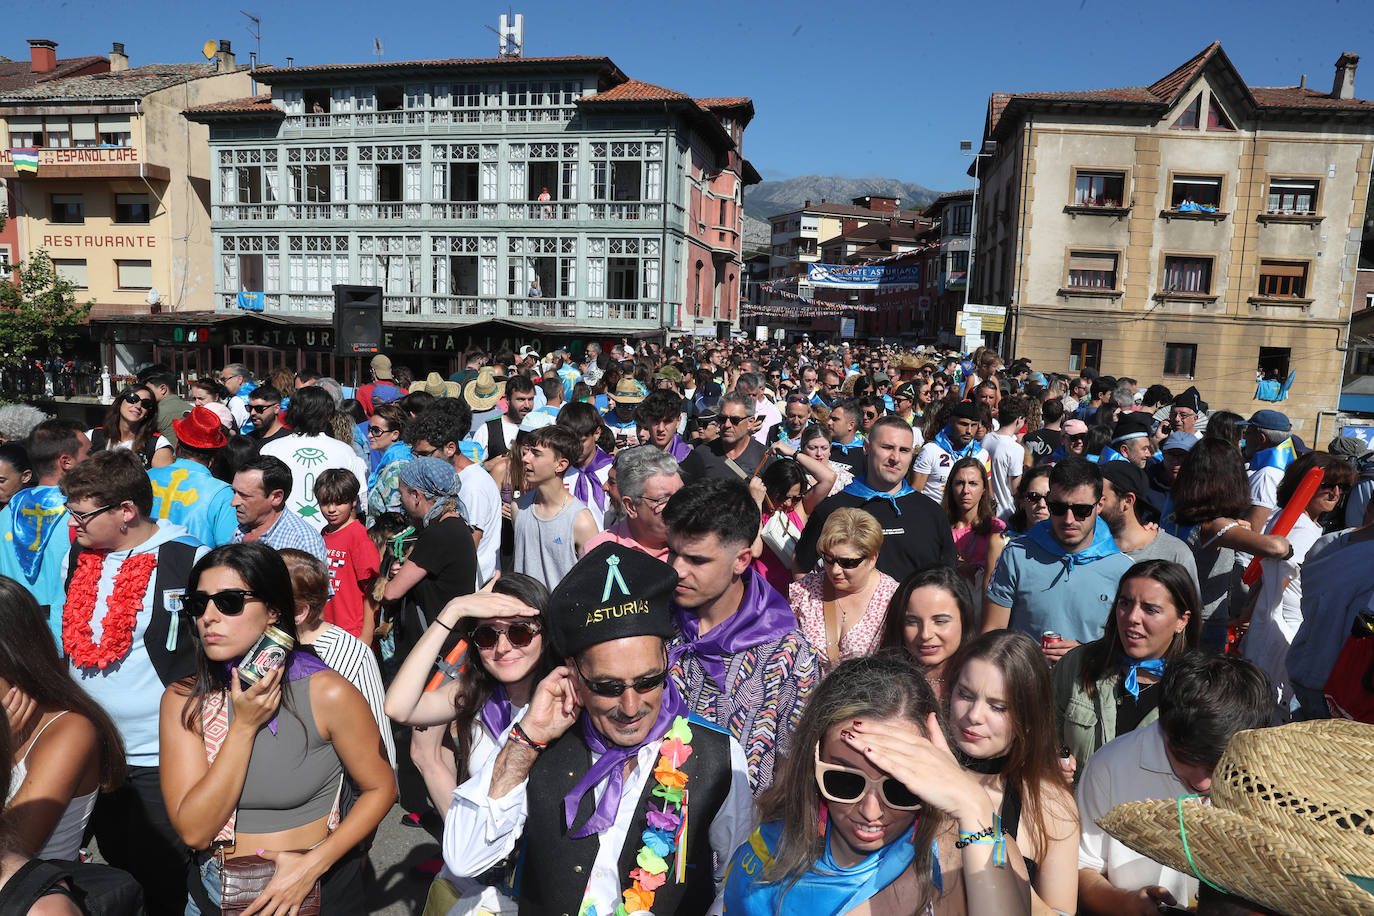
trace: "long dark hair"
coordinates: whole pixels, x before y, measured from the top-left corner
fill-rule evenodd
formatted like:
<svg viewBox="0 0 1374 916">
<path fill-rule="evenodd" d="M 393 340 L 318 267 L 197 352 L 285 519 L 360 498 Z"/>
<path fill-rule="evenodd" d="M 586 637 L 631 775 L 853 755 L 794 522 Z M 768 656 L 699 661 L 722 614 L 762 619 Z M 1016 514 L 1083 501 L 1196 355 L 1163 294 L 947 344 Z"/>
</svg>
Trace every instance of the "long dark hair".
<svg viewBox="0 0 1374 916">
<path fill-rule="evenodd" d="M 1008 530 L 1016 532 L 1028 532 L 1030 527 L 1024 502 L 1025 496 L 1029 491 L 1030 484 L 1042 477 L 1049 478 L 1051 470 L 1050 465 L 1038 465 L 1025 470 L 1020 477 L 1015 496 L 1016 506 L 1008 522 Z"/>
<path fill-rule="evenodd" d="M 1037 799 L 1032 808 L 1040 816 L 1023 821 L 1042 849 L 1051 837 L 1047 830 L 1045 791 L 1053 786 L 1068 792 L 1071 788 L 1059 765 L 1052 680 L 1039 645 L 1025 634 L 1006 630 L 998 630 L 983 634 L 965 646 L 952 661 L 946 679 L 952 700 L 961 671 L 972 660 L 981 659 L 995 666 L 1003 675 L 1008 711 L 1014 735 L 1002 773 L 1006 786 L 1017 788 L 1023 800 Z"/>
<path fill-rule="evenodd" d="M 1186 569 L 1177 563 L 1160 559 L 1150 559 L 1134 564 L 1119 580 L 1116 593 L 1107 616 L 1102 637 L 1086 645 L 1080 675 L 1080 684 L 1089 698 L 1096 696 L 1096 682 L 1119 663 L 1124 652 L 1117 627 L 1115 609 L 1125 584 L 1132 579 L 1149 578 L 1161 584 L 1168 592 L 1178 614 L 1189 613 L 1189 618 L 1183 632 L 1175 636 L 1163 657 L 1167 665 L 1198 646 L 1202 624 L 1202 605 L 1198 591 Z"/>
<path fill-rule="evenodd" d="M 934 692 L 915 665 L 895 653 L 845 660 L 821 683 L 806 706 L 785 756 L 776 764 L 774 784 L 755 802 L 760 822 L 782 821 L 782 832 L 774 860 L 764 868 L 763 881 L 770 883 L 782 882 L 790 889 L 803 874 L 815 867 L 823 853 L 825 833 L 818 831 L 822 801 L 815 779 L 815 753 L 830 726 L 860 718 L 904 717 L 924 737 L 931 712 L 936 714 L 942 731 L 948 732 Z M 932 842 L 946 826 L 946 816 L 929 805 L 920 814 L 912 840 L 916 857 L 911 867 L 921 890 L 909 911 L 920 912 L 935 895 L 932 878 Z"/>
<path fill-rule="evenodd" d="M 88 719 L 96 730 L 100 756 L 100 785 L 109 790 L 120 784 L 124 779 L 125 760 L 122 742 L 118 731 L 110 717 L 71 676 L 67 665 L 59 653 L 46 619 L 32 594 L 15 580 L 0 575 L 0 632 L 6 635 L 0 642 L 0 676 L 42 705 L 55 709 L 72 711 Z M 9 759 L 6 755 L 3 759 L 7 770 Z"/>
<path fill-rule="evenodd" d="M 985 537 L 991 534 L 995 517 L 992 494 L 987 472 L 977 457 L 966 457 L 955 462 L 947 476 L 942 503 L 946 517 L 951 525 L 960 520 L 959 511 L 954 505 L 953 486 L 955 475 L 963 470 L 971 468 L 977 471 L 983 484 L 983 491 L 976 508 L 976 519 L 971 527 L 976 535 Z"/>
<path fill-rule="evenodd" d="M 960 647 L 967 644 L 978 630 L 974 600 L 968 581 L 952 568 L 938 564 L 910 574 L 899 585 L 888 603 L 881 646 L 907 652 L 905 641 L 905 613 L 912 595 L 917 589 L 929 586 L 943 589 L 953 597 L 958 607 L 961 627 Z"/>
<path fill-rule="evenodd" d="M 125 397 L 132 393 L 145 392 L 148 400 L 153 401 L 153 406 L 145 411 L 143 419 L 133 426 L 134 437 L 130 447 L 131 452 L 142 460 L 145 449 L 149 441 L 158 431 L 158 405 L 151 391 L 145 386 L 136 384 L 124 388 L 107 410 L 104 418 L 103 427 L 106 441 L 105 448 L 111 451 L 122 438 L 120 409 Z"/>
<path fill-rule="evenodd" d="M 295 642 L 297 638 L 294 593 L 289 572 L 281 556 L 269 546 L 260 542 L 244 542 L 225 545 L 211 550 L 196 563 L 188 577 L 186 588 L 188 594 L 197 590 L 200 576 L 211 568 L 226 567 L 236 573 L 260 601 L 277 614 L 277 620 L 270 625 L 286 633 Z M 182 713 L 184 726 L 197 734 L 201 734 L 201 719 L 205 698 L 212 693 L 229 690 L 229 666 L 209 659 L 197 636 L 196 669 L 193 681 L 187 685 L 188 694 Z M 313 650 L 297 645 L 287 655 L 287 666 L 295 653 L 313 654 Z M 282 707 L 293 712 L 289 692 L 284 689 L 282 693 Z"/>
<path fill-rule="evenodd" d="M 1245 463 L 1239 451 L 1226 440 L 1218 438 L 1204 438 L 1195 443 L 1180 467 L 1170 490 L 1178 522 L 1183 525 L 1195 525 L 1217 518 L 1242 518 L 1249 510 L 1251 503 L 1247 481 Z"/>
<path fill-rule="evenodd" d="M 483 706 L 499 683 L 482 664 L 479 650 L 468 633 L 468 646 L 463 656 L 462 671 L 456 682 L 455 707 L 455 740 L 459 784 L 470 776 L 469 761 L 472 743 L 472 727 Z M 549 605 L 549 591 L 543 583 L 527 575 L 516 573 L 503 573 L 492 587 L 492 593 L 508 595 L 539 611 L 539 616 L 525 620 L 542 624 Z M 542 641 L 543 650 L 533 670 L 535 684 L 559 663 L 546 627 Z"/>
</svg>

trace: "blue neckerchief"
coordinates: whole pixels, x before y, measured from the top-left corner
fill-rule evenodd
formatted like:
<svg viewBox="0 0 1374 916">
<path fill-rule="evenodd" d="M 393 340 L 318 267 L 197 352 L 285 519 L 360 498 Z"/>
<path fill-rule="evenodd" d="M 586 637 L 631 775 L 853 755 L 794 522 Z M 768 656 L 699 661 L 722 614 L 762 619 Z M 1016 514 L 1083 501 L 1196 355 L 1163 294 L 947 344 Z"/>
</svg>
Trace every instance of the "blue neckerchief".
<svg viewBox="0 0 1374 916">
<path fill-rule="evenodd" d="M 948 436 L 948 429 L 946 428 L 937 433 L 933 440 L 937 446 L 952 456 L 956 461 L 968 457 L 974 457 L 981 446 L 976 438 L 972 438 L 962 450 L 955 450 Z"/>
<path fill-rule="evenodd" d="M 1272 447 L 1256 452 L 1250 461 L 1249 468 L 1252 471 L 1268 467 L 1284 470 L 1298 457 L 1291 437 Z"/>
<path fill-rule="evenodd" d="M 1108 445 L 1097 458 L 1095 463 L 1102 464 L 1114 461 L 1127 460 L 1116 448 Z"/>
<path fill-rule="evenodd" d="M 1068 563 L 1069 566 L 1084 565 L 1121 552 L 1115 542 L 1105 521 L 1098 516 L 1095 523 L 1092 543 L 1078 553 L 1067 553 L 1062 545 L 1055 539 L 1050 519 L 1043 520 L 1032 527 L 1028 535 L 1036 544 Z"/>
<path fill-rule="evenodd" d="M 822 857 L 792 884 L 785 882 L 763 882 L 763 872 L 781 843 L 782 822 L 772 821 L 760 825 L 732 857 L 725 884 L 725 910 L 733 916 L 797 916 L 801 914 L 836 914 L 848 912 L 896 880 L 914 862 L 915 850 L 909 833 L 876 851 L 853 867 L 841 869 L 831 856 L 829 828 Z"/>
<path fill-rule="evenodd" d="M 409 445 L 398 441 L 390 446 L 382 452 L 379 459 L 370 474 L 368 482 L 369 489 L 376 485 L 378 477 L 382 469 L 396 461 L 408 461 L 413 459 L 413 454 Z"/>
<path fill-rule="evenodd" d="M 866 439 L 861 433 L 856 433 L 851 441 L 847 444 L 832 440 L 831 445 L 833 449 L 838 449 L 846 453 L 854 449 L 862 448 Z"/>
<path fill-rule="evenodd" d="M 45 549 L 55 531 L 67 531 L 65 497 L 58 486 L 35 486 L 18 491 L 8 505 L 12 514 L 9 534 L 11 545 L 21 570 L 30 584 L 34 583 L 39 573 Z"/>
<path fill-rule="evenodd" d="M 866 501 L 874 499 L 885 499 L 891 503 L 894 513 L 899 516 L 903 515 L 896 501 L 902 497 L 917 492 L 905 479 L 901 481 L 897 492 L 878 491 L 867 484 L 864 475 L 858 475 L 842 492 L 857 496 Z"/>
<path fill-rule="evenodd" d="M 1143 671 L 1158 678 L 1162 676 L 1166 666 L 1163 658 L 1137 661 L 1126 660 L 1127 672 L 1123 684 L 1124 688 L 1134 697 L 1138 699 L 1140 692 L 1140 686 L 1138 680 L 1138 671 Z"/>
</svg>

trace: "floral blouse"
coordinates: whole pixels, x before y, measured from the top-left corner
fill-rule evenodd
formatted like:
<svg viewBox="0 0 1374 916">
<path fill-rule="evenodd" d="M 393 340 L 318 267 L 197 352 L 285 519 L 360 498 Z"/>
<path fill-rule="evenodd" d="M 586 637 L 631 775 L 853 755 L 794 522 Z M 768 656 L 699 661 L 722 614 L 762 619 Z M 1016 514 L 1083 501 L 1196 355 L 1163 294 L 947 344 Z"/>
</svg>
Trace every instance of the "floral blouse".
<svg viewBox="0 0 1374 916">
<path fill-rule="evenodd" d="M 877 582 L 865 612 L 859 620 L 850 622 L 848 629 L 840 639 L 838 649 L 839 661 L 873 655 L 880 646 L 889 603 L 898 586 L 898 581 L 874 569 L 873 575 L 877 577 Z M 825 573 L 819 570 L 808 573 L 790 586 L 789 601 L 798 617 L 799 627 L 816 652 L 823 669 L 829 670 L 823 591 Z"/>
</svg>

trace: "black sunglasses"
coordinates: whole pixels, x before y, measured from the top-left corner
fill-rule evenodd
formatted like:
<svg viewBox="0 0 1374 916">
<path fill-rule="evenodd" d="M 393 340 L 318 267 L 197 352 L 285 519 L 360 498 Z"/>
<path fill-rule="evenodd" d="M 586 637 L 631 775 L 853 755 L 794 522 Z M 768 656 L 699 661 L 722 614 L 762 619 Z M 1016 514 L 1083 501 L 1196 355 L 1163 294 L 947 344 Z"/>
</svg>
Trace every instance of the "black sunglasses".
<svg viewBox="0 0 1374 916">
<path fill-rule="evenodd" d="M 610 681 L 590 681 L 582 671 L 578 662 L 574 658 L 574 666 L 580 678 L 591 693 L 603 697 L 621 697 L 627 689 L 631 689 L 640 694 L 647 694 L 663 685 L 670 673 L 667 667 L 661 672 L 639 678 L 630 683 Z"/>
<path fill-rule="evenodd" d="M 390 430 L 375 426 L 369 426 L 367 432 L 368 436 L 376 437 L 390 432 Z"/>
<path fill-rule="evenodd" d="M 471 633 L 472 642 L 482 649 L 494 649 L 498 643 L 500 636 L 505 635 L 511 647 L 521 648 L 530 645 L 535 635 L 542 631 L 541 624 L 517 622 L 502 628 L 488 624 L 478 625 Z"/>
<path fill-rule="evenodd" d="M 838 565 L 841 569 L 851 570 L 855 569 L 867 560 L 867 557 L 837 557 L 823 553 L 819 556 L 825 565 L 833 564 Z"/>
<path fill-rule="evenodd" d="M 1064 516 L 1070 510 L 1078 520 L 1083 520 L 1089 517 L 1096 507 L 1097 503 L 1083 504 L 1072 504 L 1060 501 L 1047 501 L 1048 509 L 1051 515 L 1058 517 Z"/>
<path fill-rule="evenodd" d="M 242 613 L 247 599 L 259 597 L 255 592 L 245 589 L 226 589 L 212 594 L 199 591 L 189 593 L 184 596 L 182 604 L 183 611 L 193 619 L 199 619 L 206 611 L 212 600 L 221 614 L 227 616 L 237 616 Z"/>
<path fill-rule="evenodd" d="M 747 422 L 751 418 L 747 416 L 739 417 L 735 417 L 727 415 L 721 415 L 719 419 L 731 425 L 735 425 Z"/>
<path fill-rule="evenodd" d="M 256 404 L 249 403 L 246 408 L 253 413 L 257 413 L 265 411 L 277 405 L 275 405 L 270 403 Z"/>
<path fill-rule="evenodd" d="M 122 400 L 131 405 L 136 404 L 141 406 L 146 410 L 152 409 L 156 402 L 152 399 L 141 397 L 135 393 L 131 392 L 123 396 Z"/>
<path fill-rule="evenodd" d="M 1046 501 L 1048 497 L 1046 493 L 1041 493 L 1033 491 L 1028 491 L 1024 494 L 1023 499 L 1035 503 Z"/>
</svg>

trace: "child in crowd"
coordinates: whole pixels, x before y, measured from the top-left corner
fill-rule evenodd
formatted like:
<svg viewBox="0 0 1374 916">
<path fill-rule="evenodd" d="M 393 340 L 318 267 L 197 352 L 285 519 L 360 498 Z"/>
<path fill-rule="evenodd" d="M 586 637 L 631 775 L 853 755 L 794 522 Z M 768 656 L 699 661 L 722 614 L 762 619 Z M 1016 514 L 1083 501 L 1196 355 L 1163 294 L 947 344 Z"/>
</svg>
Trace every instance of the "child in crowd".
<svg viewBox="0 0 1374 916">
<path fill-rule="evenodd" d="M 314 484 L 314 494 L 326 523 L 322 533 L 328 558 L 331 596 L 324 610 L 324 619 L 358 638 L 370 647 L 373 643 L 376 624 L 376 604 L 371 598 L 371 587 L 379 572 L 380 558 L 378 550 L 357 518 L 356 511 L 360 487 L 354 473 L 340 468 L 330 468 L 320 473 Z"/>
<path fill-rule="evenodd" d="M 546 426 L 528 433 L 522 451 L 525 491 L 517 501 L 506 505 L 512 516 L 514 539 L 514 570 L 534 577 L 551 590 L 577 561 L 586 542 L 597 534 L 598 528 L 590 510 L 565 488 L 563 477 L 568 467 L 581 453 L 581 444 L 575 434 L 562 426 Z"/>
</svg>

